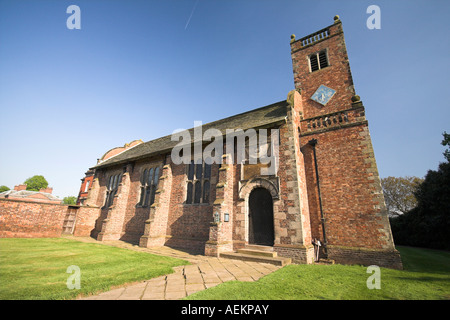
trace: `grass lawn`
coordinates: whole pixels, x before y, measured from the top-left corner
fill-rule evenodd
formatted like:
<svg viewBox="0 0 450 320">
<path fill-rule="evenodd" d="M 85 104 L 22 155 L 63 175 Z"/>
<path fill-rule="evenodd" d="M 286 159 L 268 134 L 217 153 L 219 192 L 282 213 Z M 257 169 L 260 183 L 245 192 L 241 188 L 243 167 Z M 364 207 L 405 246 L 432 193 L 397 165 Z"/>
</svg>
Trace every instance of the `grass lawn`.
<svg viewBox="0 0 450 320">
<path fill-rule="evenodd" d="M 381 268 L 381 289 L 368 289 L 366 283 L 371 274 L 367 273 L 367 267 L 355 265 L 289 265 L 254 282 L 245 282 L 233 281 L 199 292 L 187 297 L 186 299 L 211 300 L 294 300 L 298 299 L 311 300 L 323 299 L 336 300 L 370 300 L 389 299 L 412 300 L 432 300 L 450 299 L 450 252 L 402 247 L 397 247 L 401 254 L 405 270 L 396 270 Z"/>
<path fill-rule="evenodd" d="M 189 263 L 183 260 L 124 249 L 97 244 L 87 243 L 61 238 L 35 238 L 31 239 L 3 238 L 0 242 L 0 300 L 23 299 L 72 299 L 81 294 L 86 295 L 108 290 L 115 286 L 149 279 L 173 272 L 172 267 Z M 74 273 L 66 273 L 67 268 L 72 265 L 79 266 L 81 273 L 81 288 L 69 290 L 67 286 L 68 278 Z"/>
</svg>

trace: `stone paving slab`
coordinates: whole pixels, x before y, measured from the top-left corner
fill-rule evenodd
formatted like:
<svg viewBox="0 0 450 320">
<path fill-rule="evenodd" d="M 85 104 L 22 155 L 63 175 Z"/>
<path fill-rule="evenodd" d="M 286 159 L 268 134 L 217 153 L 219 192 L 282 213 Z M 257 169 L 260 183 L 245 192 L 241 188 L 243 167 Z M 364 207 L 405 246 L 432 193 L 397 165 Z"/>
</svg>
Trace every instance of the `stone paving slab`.
<svg viewBox="0 0 450 320">
<path fill-rule="evenodd" d="M 82 300 L 170 300 L 181 299 L 189 295 L 202 290 L 216 286 L 224 282 L 236 280 L 241 281 L 254 281 L 282 267 L 264 263 L 194 255 L 178 250 L 166 247 L 154 248 L 149 249 L 137 247 L 120 241 L 116 241 L 110 242 L 106 241 L 101 243 L 117 246 L 128 249 L 141 251 L 161 255 L 166 255 L 175 257 L 189 261 L 191 265 L 173 267 L 174 273 L 168 275 L 155 278 L 132 285 L 127 286 L 89 297 L 79 298 Z"/>
</svg>

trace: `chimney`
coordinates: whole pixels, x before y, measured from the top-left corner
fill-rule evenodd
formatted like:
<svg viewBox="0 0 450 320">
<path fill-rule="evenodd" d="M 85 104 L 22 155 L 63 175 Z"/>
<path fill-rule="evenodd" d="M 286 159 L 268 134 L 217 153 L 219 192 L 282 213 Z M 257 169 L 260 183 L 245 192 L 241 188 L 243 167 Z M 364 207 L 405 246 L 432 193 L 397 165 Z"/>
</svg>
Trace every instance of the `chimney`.
<svg viewBox="0 0 450 320">
<path fill-rule="evenodd" d="M 40 190 L 39 192 L 52 194 L 53 188 L 49 187 L 48 188 L 40 189 Z"/>
<path fill-rule="evenodd" d="M 14 187 L 15 192 L 16 191 L 19 191 L 26 190 L 27 186 L 26 184 L 21 184 Z"/>
</svg>

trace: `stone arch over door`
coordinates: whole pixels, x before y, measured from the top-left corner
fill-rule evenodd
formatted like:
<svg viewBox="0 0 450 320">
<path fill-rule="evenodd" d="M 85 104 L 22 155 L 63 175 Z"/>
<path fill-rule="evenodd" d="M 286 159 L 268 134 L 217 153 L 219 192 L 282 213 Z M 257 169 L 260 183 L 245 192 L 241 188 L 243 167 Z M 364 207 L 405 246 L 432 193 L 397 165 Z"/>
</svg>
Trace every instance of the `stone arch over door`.
<svg viewBox="0 0 450 320">
<path fill-rule="evenodd" d="M 273 182 L 267 179 L 263 178 L 254 178 L 254 179 L 247 181 L 240 189 L 239 194 L 239 198 L 244 200 L 247 199 L 251 191 L 256 188 L 260 187 L 265 188 L 269 191 L 271 195 L 273 200 L 278 200 L 279 196 L 278 188 L 276 186 Z"/>
<path fill-rule="evenodd" d="M 264 189 L 271 198 L 272 211 L 271 214 L 273 221 L 273 225 L 275 225 L 274 217 L 278 210 L 279 196 L 279 192 L 277 186 L 271 181 L 267 179 L 263 178 L 255 178 L 248 181 L 240 188 L 239 197 L 241 201 L 240 208 L 242 220 L 240 224 L 240 228 L 236 233 L 241 235 L 241 239 L 245 240 L 246 243 L 251 243 L 253 239 L 250 239 L 249 235 L 250 227 L 249 215 L 250 213 L 250 197 L 253 191 L 257 189 Z M 276 229 L 274 229 L 274 233 L 273 238 L 274 242 L 277 243 L 277 238 Z"/>
</svg>

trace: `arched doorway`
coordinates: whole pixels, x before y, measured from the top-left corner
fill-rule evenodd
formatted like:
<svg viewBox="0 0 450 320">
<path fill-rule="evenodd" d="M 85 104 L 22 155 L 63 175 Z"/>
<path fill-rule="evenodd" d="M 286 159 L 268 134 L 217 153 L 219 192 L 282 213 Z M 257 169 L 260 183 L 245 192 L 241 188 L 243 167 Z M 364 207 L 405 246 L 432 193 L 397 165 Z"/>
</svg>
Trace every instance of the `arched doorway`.
<svg viewBox="0 0 450 320">
<path fill-rule="evenodd" d="M 256 188 L 251 191 L 248 202 L 248 236 L 249 244 L 253 244 L 273 246 L 274 242 L 274 227 L 273 206 L 272 195 L 266 188 Z"/>
</svg>

